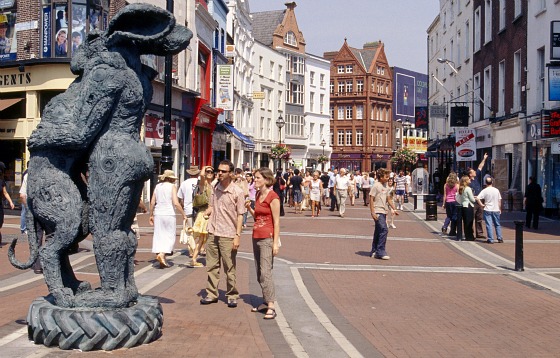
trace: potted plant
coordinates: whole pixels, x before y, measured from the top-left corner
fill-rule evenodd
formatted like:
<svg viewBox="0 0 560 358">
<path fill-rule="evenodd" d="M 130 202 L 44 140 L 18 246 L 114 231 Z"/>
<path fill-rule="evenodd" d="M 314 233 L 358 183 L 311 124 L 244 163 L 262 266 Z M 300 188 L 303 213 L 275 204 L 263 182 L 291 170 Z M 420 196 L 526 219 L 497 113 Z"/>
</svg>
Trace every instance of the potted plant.
<svg viewBox="0 0 560 358">
<path fill-rule="evenodd" d="M 272 147 L 269 156 L 273 159 L 280 159 L 289 160 L 291 155 L 291 149 L 288 147 L 284 145 L 276 145 Z"/>
<path fill-rule="evenodd" d="M 397 165 L 397 167 L 401 167 L 412 166 L 417 163 L 418 157 L 417 153 L 408 148 L 404 147 L 406 148 L 401 148 L 396 151 L 391 159 L 391 162 Z"/>
<path fill-rule="evenodd" d="M 319 155 L 317 159 L 317 162 L 321 164 L 328 162 L 328 157 L 324 155 Z"/>
</svg>

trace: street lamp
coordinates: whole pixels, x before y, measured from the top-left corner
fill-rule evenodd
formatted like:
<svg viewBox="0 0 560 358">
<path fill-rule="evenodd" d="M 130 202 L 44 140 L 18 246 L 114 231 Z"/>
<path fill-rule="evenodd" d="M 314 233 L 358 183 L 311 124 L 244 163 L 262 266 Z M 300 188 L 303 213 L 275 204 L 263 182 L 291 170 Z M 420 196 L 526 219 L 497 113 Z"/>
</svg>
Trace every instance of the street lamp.
<svg viewBox="0 0 560 358">
<path fill-rule="evenodd" d="M 326 141 L 323 139 L 325 138 L 323 138 L 320 144 L 322 147 L 322 154 L 324 157 L 324 149 L 326 145 Z M 320 163 L 322 164 L 322 170 L 321 170 L 323 173 L 324 169 L 324 162 Z"/>
<path fill-rule="evenodd" d="M 280 146 L 282 144 L 281 137 L 281 132 L 282 128 L 285 124 L 285 120 L 283 118 L 281 114 L 280 114 L 277 120 L 276 119 L 276 124 L 279 129 L 279 142 Z"/>
</svg>

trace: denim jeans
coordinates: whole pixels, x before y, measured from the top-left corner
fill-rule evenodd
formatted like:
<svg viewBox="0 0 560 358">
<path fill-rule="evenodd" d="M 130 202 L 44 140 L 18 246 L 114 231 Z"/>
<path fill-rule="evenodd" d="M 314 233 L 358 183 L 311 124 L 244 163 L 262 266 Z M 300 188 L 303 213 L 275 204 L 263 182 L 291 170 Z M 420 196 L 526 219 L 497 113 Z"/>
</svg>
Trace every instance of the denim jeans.
<svg viewBox="0 0 560 358">
<path fill-rule="evenodd" d="M 27 230 L 26 221 L 27 206 L 24 204 L 22 204 L 21 209 L 20 223 L 20 227 L 21 233 L 23 233 Z"/>
<path fill-rule="evenodd" d="M 447 229 L 450 223 L 456 223 L 457 217 L 457 210 L 456 206 L 454 202 L 447 202 L 445 203 L 446 217 L 443 226 L 444 229 Z"/>
<path fill-rule="evenodd" d="M 373 238 L 371 254 L 375 253 L 375 256 L 378 257 L 387 256 L 386 247 L 386 243 L 387 239 L 388 229 L 386 221 L 386 214 L 378 214 L 378 220 L 375 221 L 375 229 Z"/>
<path fill-rule="evenodd" d="M 486 225 L 487 237 L 489 241 L 493 241 L 493 234 L 492 225 L 495 227 L 497 239 L 502 240 L 503 239 L 501 230 L 500 217 L 500 213 L 496 212 L 484 211 L 484 220 Z"/>
</svg>

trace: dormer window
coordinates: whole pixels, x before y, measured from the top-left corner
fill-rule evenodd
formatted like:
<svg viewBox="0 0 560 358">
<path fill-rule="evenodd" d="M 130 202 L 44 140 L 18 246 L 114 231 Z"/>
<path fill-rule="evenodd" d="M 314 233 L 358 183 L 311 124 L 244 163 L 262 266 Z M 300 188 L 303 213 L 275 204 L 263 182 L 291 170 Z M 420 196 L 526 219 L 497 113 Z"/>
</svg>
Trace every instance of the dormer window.
<svg viewBox="0 0 560 358">
<path fill-rule="evenodd" d="M 284 37 L 284 43 L 288 45 L 295 46 L 297 46 L 296 38 L 294 32 L 290 31 L 286 33 Z"/>
</svg>

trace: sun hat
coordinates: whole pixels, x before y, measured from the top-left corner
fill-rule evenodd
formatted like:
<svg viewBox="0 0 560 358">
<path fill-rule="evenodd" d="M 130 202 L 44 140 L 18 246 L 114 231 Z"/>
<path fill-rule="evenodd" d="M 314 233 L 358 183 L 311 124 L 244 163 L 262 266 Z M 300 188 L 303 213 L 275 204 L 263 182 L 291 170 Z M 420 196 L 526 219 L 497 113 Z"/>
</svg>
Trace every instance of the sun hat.
<svg viewBox="0 0 560 358">
<path fill-rule="evenodd" d="M 187 170 L 186 171 L 188 174 L 192 176 L 197 175 L 200 173 L 200 170 L 198 166 L 189 166 L 191 167 Z"/>
<path fill-rule="evenodd" d="M 178 178 L 172 170 L 165 170 L 163 174 L 158 177 L 160 181 L 162 181 L 168 178 L 173 179 L 178 179 Z"/>
</svg>

